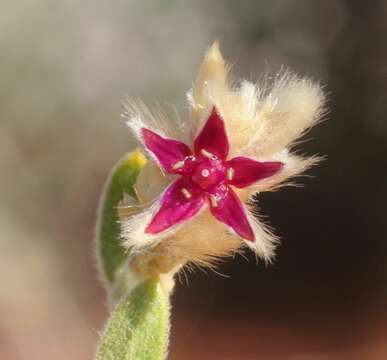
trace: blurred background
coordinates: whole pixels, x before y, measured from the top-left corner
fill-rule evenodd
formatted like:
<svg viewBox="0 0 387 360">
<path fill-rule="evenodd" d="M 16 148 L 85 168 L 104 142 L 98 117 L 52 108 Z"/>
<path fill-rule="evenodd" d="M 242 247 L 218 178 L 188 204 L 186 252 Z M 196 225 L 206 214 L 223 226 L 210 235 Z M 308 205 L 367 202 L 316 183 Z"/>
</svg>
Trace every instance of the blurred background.
<svg viewBox="0 0 387 360">
<path fill-rule="evenodd" d="M 277 71 L 283 63 L 297 72 L 320 80 L 329 94 L 330 119 L 312 130 L 301 149 L 309 154 L 326 154 L 329 159 L 302 179 L 304 189 L 291 188 L 262 195 L 260 206 L 283 240 L 274 266 L 256 265 L 252 256 L 225 261 L 218 269 L 222 276 L 209 272 L 198 271 L 179 283 L 173 298 L 174 307 L 170 359 L 236 360 L 241 359 L 283 359 L 300 360 L 347 359 L 387 360 L 387 228 L 386 224 L 387 128 L 387 2 L 354 0 L 156 1 L 124 0 L 104 1 L 2 0 L 0 18 L 0 360 L 92 359 L 107 313 L 105 293 L 97 279 L 92 252 L 95 214 L 101 188 L 112 165 L 125 153 L 135 146 L 120 116 L 124 96 L 140 97 L 149 105 L 173 103 L 186 117 L 185 92 L 190 88 L 204 52 L 214 39 L 219 39 L 226 59 L 232 62 L 235 75 L 255 80 L 265 71 Z"/>
</svg>

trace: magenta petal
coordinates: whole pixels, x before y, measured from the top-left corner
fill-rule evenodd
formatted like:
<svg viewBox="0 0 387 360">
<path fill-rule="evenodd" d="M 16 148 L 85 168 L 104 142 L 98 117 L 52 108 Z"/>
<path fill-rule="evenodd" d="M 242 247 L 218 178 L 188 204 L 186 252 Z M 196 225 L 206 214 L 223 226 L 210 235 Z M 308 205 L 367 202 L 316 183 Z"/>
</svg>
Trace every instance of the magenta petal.
<svg viewBox="0 0 387 360">
<path fill-rule="evenodd" d="M 197 137 L 194 142 L 194 146 L 195 154 L 198 155 L 204 150 L 208 153 L 214 154 L 215 155 L 222 159 L 226 159 L 229 149 L 229 145 L 224 122 L 220 115 L 218 113 L 214 106 L 211 114 Z"/>
<path fill-rule="evenodd" d="M 152 152 L 158 160 L 162 167 L 167 171 L 173 173 L 178 172 L 173 169 L 173 166 L 179 162 L 184 160 L 186 157 L 191 155 L 191 151 L 188 146 L 183 143 L 179 141 L 163 137 L 146 128 L 142 128 L 141 133 L 144 143 L 148 150 Z"/>
<path fill-rule="evenodd" d="M 246 211 L 244 207 L 241 203 L 238 197 L 232 189 L 226 185 L 220 185 L 210 196 L 210 209 L 212 213 L 220 222 L 224 223 L 230 227 L 241 237 L 246 240 L 253 241 L 255 240 L 255 238 L 253 230 L 246 215 Z"/>
<path fill-rule="evenodd" d="M 201 189 L 186 178 L 182 177 L 170 185 L 164 193 L 160 202 L 160 207 L 145 230 L 146 233 L 154 234 L 159 233 L 169 228 L 174 225 L 179 224 L 193 217 L 201 208 L 205 200 Z"/>
<path fill-rule="evenodd" d="M 228 183 L 238 188 L 243 188 L 248 186 L 264 178 L 272 176 L 276 173 L 283 167 L 283 163 L 279 162 L 259 162 L 246 157 L 236 157 L 226 162 L 228 170 L 228 177 L 229 175 Z"/>
</svg>

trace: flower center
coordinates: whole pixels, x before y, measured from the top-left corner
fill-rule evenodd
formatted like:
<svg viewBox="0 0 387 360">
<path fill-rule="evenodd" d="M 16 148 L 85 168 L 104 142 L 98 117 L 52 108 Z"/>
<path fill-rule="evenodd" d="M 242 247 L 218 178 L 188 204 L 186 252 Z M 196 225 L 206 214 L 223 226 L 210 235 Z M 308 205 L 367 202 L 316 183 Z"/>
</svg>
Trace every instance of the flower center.
<svg viewBox="0 0 387 360">
<path fill-rule="evenodd" d="M 216 185 L 225 180 L 226 174 L 226 170 L 224 165 L 222 161 L 214 157 L 213 158 L 200 160 L 200 161 L 195 168 L 192 175 L 192 180 L 197 184 L 203 189 L 206 190 Z"/>
</svg>

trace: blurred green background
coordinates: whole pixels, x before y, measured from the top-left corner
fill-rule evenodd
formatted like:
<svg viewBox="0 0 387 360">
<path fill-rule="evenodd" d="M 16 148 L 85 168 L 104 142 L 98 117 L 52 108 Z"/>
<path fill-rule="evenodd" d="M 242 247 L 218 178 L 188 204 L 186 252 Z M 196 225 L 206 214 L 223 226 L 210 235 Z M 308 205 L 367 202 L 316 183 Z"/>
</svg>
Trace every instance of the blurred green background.
<svg viewBox="0 0 387 360">
<path fill-rule="evenodd" d="M 92 251 L 95 212 L 102 185 L 112 165 L 135 145 L 120 116 L 124 96 L 140 97 L 149 105 L 174 104 L 184 117 L 188 114 L 184 94 L 191 86 L 205 50 L 214 39 L 219 39 L 226 58 L 234 64 L 233 72 L 240 77 L 256 79 L 267 71 L 275 72 L 284 64 L 300 74 L 320 79 L 329 95 L 330 119 L 312 130 L 301 149 L 309 154 L 327 154 L 328 160 L 310 171 L 302 189 L 289 188 L 262 196 L 260 206 L 283 241 L 274 267 L 257 266 L 252 256 L 225 261 L 218 271 L 225 276 L 200 271 L 180 280 L 173 299 L 174 309 L 170 359 L 201 359 L 205 360 L 270 359 L 312 360 L 335 359 L 387 359 L 387 235 L 386 217 L 387 133 L 387 2 L 351 0 L 167 1 L 103 1 L 3 0 L 0 13 L 0 337 L 0 360 L 80 360 L 92 358 L 101 329 L 107 316 L 105 294 L 97 279 Z"/>
</svg>

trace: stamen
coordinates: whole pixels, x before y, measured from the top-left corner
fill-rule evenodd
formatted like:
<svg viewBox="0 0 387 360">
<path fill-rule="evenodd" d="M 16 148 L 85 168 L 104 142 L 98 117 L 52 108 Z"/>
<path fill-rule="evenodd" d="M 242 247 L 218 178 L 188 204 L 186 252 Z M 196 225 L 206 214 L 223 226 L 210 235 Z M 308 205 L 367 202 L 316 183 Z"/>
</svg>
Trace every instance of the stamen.
<svg viewBox="0 0 387 360">
<path fill-rule="evenodd" d="M 183 167 L 184 165 L 184 161 L 179 161 L 175 163 L 172 167 L 172 169 L 177 170 Z"/>
<path fill-rule="evenodd" d="M 227 180 L 232 180 L 234 176 L 234 169 L 230 167 L 230 168 L 227 169 Z"/>
<path fill-rule="evenodd" d="M 129 194 L 125 191 L 123 193 L 122 199 L 122 203 L 125 204 L 131 203 L 132 199 Z M 136 194 L 136 189 L 134 189 L 134 190 Z"/>
<path fill-rule="evenodd" d="M 211 195 L 210 198 L 211 203 L 212 207 L 216 207 L 218 206 L 218 202 L 216 201 L 218 201 L 216 196 L 215 195 Z"/>
<path fill-rule="evenodd" d="M 212 154 L 206 150 L 204 149 L 203 149 L 200 151 L 202 155 L 210 159 L 213 158 L 213 154 Z"/>
<path fill-rule="evenodd" d="M 207 177 L 211 174 L 210 173 L 208 169 L 203 169 L 201 173 L 202 176 L 206 178 Z"/>
<path fill-rule="evenodd" d="M 142 205 L 146 202 L 146 198 L 143 193 L 139 191 L 136 185 L 134 185 L 133 188 L 134 191 L 139 203 Z"/>
<path fill-rule="evenodd" d="M 190 199 L 192 196 L 191 194 L 186 188 L 182 188 L 181 191 L 184 196 L 186 199 Z"/>
</svg>

